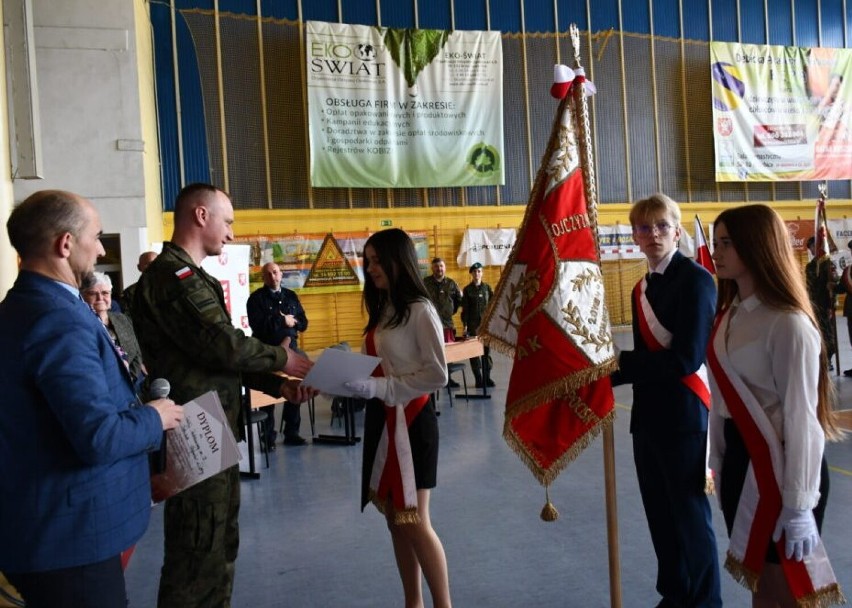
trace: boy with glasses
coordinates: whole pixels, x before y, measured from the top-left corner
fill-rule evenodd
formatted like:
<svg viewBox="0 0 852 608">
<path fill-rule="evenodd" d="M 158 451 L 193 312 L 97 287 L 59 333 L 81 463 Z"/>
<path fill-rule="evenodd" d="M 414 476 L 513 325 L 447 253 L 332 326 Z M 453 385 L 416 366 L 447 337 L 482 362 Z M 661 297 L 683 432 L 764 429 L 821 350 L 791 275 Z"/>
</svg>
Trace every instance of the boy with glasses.
<svg viewBox="0 0 852 608">
<path fill-rule="evenodd" d="M 648 261 L 649 273 L 634 287 L 632 307 L 634 349 L 621 351 L 619 355 L 619 370 L 612 376 L 613 384 L 633 384 L 633 400 L 630 429 L 633 437 L 634 458 L 641 495 L 658 563 L 656 590 L 663 596 L 657 607 L 722 607 L 717 552 L 709 502 L 705 493 L 706 451 L 709 392 L 704 360 L 714 314 L 716 291 L 712 277 L 707 271 L 677 251 L 681 214 L 678 205 L 668 196 L 659 193 L 634 204 L 629 215 L 635 241 Z"/>
</svg>

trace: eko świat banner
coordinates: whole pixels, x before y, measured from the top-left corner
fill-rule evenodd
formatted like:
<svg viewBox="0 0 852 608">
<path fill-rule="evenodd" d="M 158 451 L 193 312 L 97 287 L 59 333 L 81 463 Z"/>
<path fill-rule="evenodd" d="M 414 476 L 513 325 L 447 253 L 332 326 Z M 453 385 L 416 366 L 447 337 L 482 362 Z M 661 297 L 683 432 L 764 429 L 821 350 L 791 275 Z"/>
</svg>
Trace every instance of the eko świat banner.
<svg viewBox="0 0 852 608">
<path fill-rule="evenodd" d="M 399 29 L 308 21 L 306 46 L 311 184 L 315 187 L 437 187 L 499 185 L 504 183 L 502 92 L 502 53 L 500 32 Z"/>
<path fill-rule="evenodd" d="M 711 60 L 716 181 L 773 181 L 847 179 L 852 178 L 852 49 L 786 47 L 715 42 L 710 44 Z"/>
</svg>

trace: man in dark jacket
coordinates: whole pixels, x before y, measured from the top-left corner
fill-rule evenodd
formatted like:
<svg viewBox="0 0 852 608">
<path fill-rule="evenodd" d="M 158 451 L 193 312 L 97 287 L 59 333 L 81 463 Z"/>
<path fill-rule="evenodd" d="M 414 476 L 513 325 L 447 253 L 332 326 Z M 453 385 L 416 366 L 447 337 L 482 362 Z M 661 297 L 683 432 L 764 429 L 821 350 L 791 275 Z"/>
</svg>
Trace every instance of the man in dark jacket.
<svg viewBox="0 0 852 608">
<path fill-rule="evenodd" d="M 252 293 L 247 302 L 247 312 L 249 324 L 255 337 L 267 344 L 287 347 L 300 354 L 305 354 L 297 348 L 299 334 L 307 329 L 308 319 L 296 293 L 281 286 L 282 273 L 277 263 L 269 262 L 262 267 L 263 286 Z M 298 434 L 301 420 L 300 411 L 300 404 L 284 401 L 282 416 L 284 424 L 284 444 L 295 446 L 306 445 L 306 440 Z M 274 428 L 274 420 L 275 404 L 261 409 L 268 413 L 270 423 L 267 427 L 265 442 L 267 449 L 274 449 L 274 442 L 277 434 Z"/>
</svg>

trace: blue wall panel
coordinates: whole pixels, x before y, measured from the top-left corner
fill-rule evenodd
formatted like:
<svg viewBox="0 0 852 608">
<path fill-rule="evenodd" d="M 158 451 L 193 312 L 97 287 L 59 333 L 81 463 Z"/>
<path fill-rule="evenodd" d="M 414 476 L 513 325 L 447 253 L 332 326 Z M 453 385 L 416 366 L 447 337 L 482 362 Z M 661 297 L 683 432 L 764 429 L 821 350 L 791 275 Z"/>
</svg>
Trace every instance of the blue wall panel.
<svg viewBox="0 0 852 608">
<path fill-rule="evenodd" d="M 152 4 L 150 13 L 153 27 L 153 35 L 155 70 L 157 81 L 157 108 L 162 187 L 164 200 L 173 202 L 180 188 L 180 182 L 177 131 L 177 122 L 174 80 L 174 72 L 172 68 L 172 46 L 171 42 L 170 11 L 168 6 L 160 4 Z"/>
<path fill-rule="evenodd" d="M 575 24 L 579 29 L 584 31 L 588 29 L 588 22 L 585 2 L 574 0 L 558 0 L 558 5 L 559 32 L 563 33 L 568 32 L 570 24 Z"/>
<path fill-rule="evenodd" d="M 650 11 L 646 0 L 638 0 L 628 3 L 622 3 L 622 21 L 625 31 L 647 34 L 650 34 Z"/>
<path fill-rule="evenodd" d="M 807 47 L 812 47 L 819 46 L 818 25 L 818 14 L 816 2 L 807 3 L 801 2 L 795 2 L 795 10 L 796 46 Z"/>
<path fill-rule="evenodd" d="M 682 0 L 684 38 L 692 40 L 709 40 L 709 28 L 707 0 Z"/>
<path fill-rule="evenodd" d="M 748 2 L 741 1 L 741 42 L 752 44 L 766 44 L 766 26 L 764 9 L 762 0 L 751 0 Z"/>
<path fill-rule="evenodd" d="M 456 29 L 461 30 L 488 30 L 488 19 L 485 10 L 477 11 L 469 9 L 461 10 L 456 5 Z M 497 29 L 492 23 L 491 29 Z M 420 18 L 423 19 L 422 15 Z"/>
<path fill-rule="evenodd" d="M 653 4 L 654 16 L 654 29 L 655 35 L 673 38 L 680 37 L 679 9 L 678 0 L 655 0 Z"/>
<path fill-rule="evenodd" d="M 307 21 L 311 20 L 331 22 L 336 22 L 341 21 L 336 0 L 313 0 L 306 2 L 302 0 L 303 19 Z M 343 21 L 347 20 L 344 6 L 344 14 Z M 357 23 L 353 20 L 349 20 L 350 23 Z"/>
<path fill-rule="evenodd" d="M 555 29 L 555 22 L 552 2 L 542 2 L 539 0 L 523 0 L 524 4 L 526 32 L 553 32 Z"/>
<path fill-rule="evenodd" d="M 787 46 L 793 46 L 792 11 L 792 6 L 789 0 L 768 0 L 768 12 L 770 16 L 770 21 L 769 44 Z"/>
<path fill-rule="evenodd" d="M 418 0 L 418 11 L 419 27 L 426 29 L 452 29 L 452 22 L 449 2 L 435 2 L 428 0 Z M 484 24 L 471 27 L 459 27 L 457 22 L 456 29 L 467 29 L 486 30 Z M 458 3 L 456 3 L 456 20 L 459 16 L 458 7 Z M 484 11 L 474 11 L 469 11 L 479 13 Z"/>
<path fill-rule="evenodd" d="M 489 0 L 491 17 L 491 24 L 492 28 L 504 32 L 516 33 L 521 31 L 521 17 L 520 6 L 518 0 Z"/>
<path fill-rule="evenodd" d="M 412 28 L 416 27 L 414 16 L 414 9 L 413 4 L 409 1 L 397 1 L 395 2 L 385 2 L 381 4 L 381 22 L 384 27 L 405 29 L 406 28 Z"/>
<path fill-rule="evenodd" d="M 262 16 L 296 21 L 301 3 L 304 19 L 370 25 L 377 25 L 380 9 L 382 25 L 393 27 L 415 27 L 414 6 L 417 1 L 418 27 L 450 30 L 452 26 L 451 5 L 454 12 L 456 29 L 484 30 L 489 28 L 485 10 L 490 8 L 490 29 L 515 34 L 522 30 L 521 7 L 523 3 L 526 32 L 567 32 L 570 23 L 595 33 L 619 28 L 619 6 L 621 10 L 625 33 L 648 34 L 651 30 L 649 1 L 653 3 L 653 31 L 659 37 L 698 40 L 713 40 L 739 41 L 758 44 L 818 46 L 821 31 L 823 47 L 850 47 L 849 32 L 852 28 L 852 0 L 848 0 L 845 15 L 843 0 L 590 0 L 588 16 L 586 0 L 557 0 L 556 14 L 551 0 L 383 0 L 378 8 L 375 0 L 341 0 L 341 15 L 338 11 L 338 0 L 261 0 Z M 211 171 L 201 86 L 193 41 L 180 9 L 213 11 L 214 0 L 175 0 L 178 15 L 176 24 L 186 182 L 211 180 Z M 177 152 L 177 120 L 171 38 L 169 3 L 151 2 L 151 13 L 154 37 L 163 187 L 166 207 L 170 207 L 180 186 Z M 217 0 L 220 11 L 251 15 L 255 12 L 256 0 Z M 821 10 L 821 27 L 818 21 L 818 5 Z M 740 29 L 737 20 L 738 5 L 740 12 Z M 712 12 L 712 28 L 708 18 Z"/>
<path fill-rule="evenodd" d="M 618 0 L 599 0 L 591 4 L 590 11 L 590 28 L 595 32 L 612 28 L 618 31 L 619 25 Z"/>
<path fill-rule="evenodd" d="M 181 99 L 181 117 L 185 168 L 184 173 L 186 183 L 201 182 L 210 182 L 211 178 L 203 101 L 200 75 L 195 57 L 195 48 L 189 27 L 179 13 L 176 19 L 176 41 L 178 49 L 178 68 Z M 165 199 L 166 209 L 173 209 L 174 199 Z"/>
<path fill-rule="evenodd" d="M 298 20 L 298 5 L 297 0 L 262 0 L 261 5 L 261 12 L 266 17 L 272 17 L 278 19 L 285 19 L 293 21 Z"/>
<path fill-rule="evenodd" d="M 821 0 L 822 46 L 829 47 L 840 48 L 845 46 L 844 37 L 844 29 L 843 0 Z M 847 5 L 852 6 L 847 0 Z"/>
<path fill-rule="evenodd" d="M 350 2 L 343 2 L 343 14 L 342 21 L 346 23 L 360 24 L 372 26 L 378 24 L 378 14 L 375 2 L 368 1 Z M 306 0 L 302 0 L 304 6 Z"/>
<path fill-rule="evenodd" d="M 737 11 L 736 0 L 712 0 L 712 34 L 713 40 L 718 41 L 739 42 L 738 34 Z"/>
<path fill-rule="evenodd" d="M 218 0 L 219 8 L 219 12 L 228 12 L 237 14 L 252 15 L 256 15 L 256 4 L 255 0 Z"/>
</svg>

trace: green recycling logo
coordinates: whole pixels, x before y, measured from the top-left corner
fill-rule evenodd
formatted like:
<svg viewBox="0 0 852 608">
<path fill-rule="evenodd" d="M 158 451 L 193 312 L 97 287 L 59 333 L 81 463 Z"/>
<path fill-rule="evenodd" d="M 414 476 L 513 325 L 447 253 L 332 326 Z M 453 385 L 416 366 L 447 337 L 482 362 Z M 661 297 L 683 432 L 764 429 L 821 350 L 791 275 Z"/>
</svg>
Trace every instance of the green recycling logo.
<svg viewBox="0 0 852 608">
<path fill-rule="evenodd" d="M 500 157 L 496 148 L 483 142 L 473 145 L 467 156 L 467 168 L 476 175 L 483 178 L 488 177 L 500 171 Z"/>
</svg>

